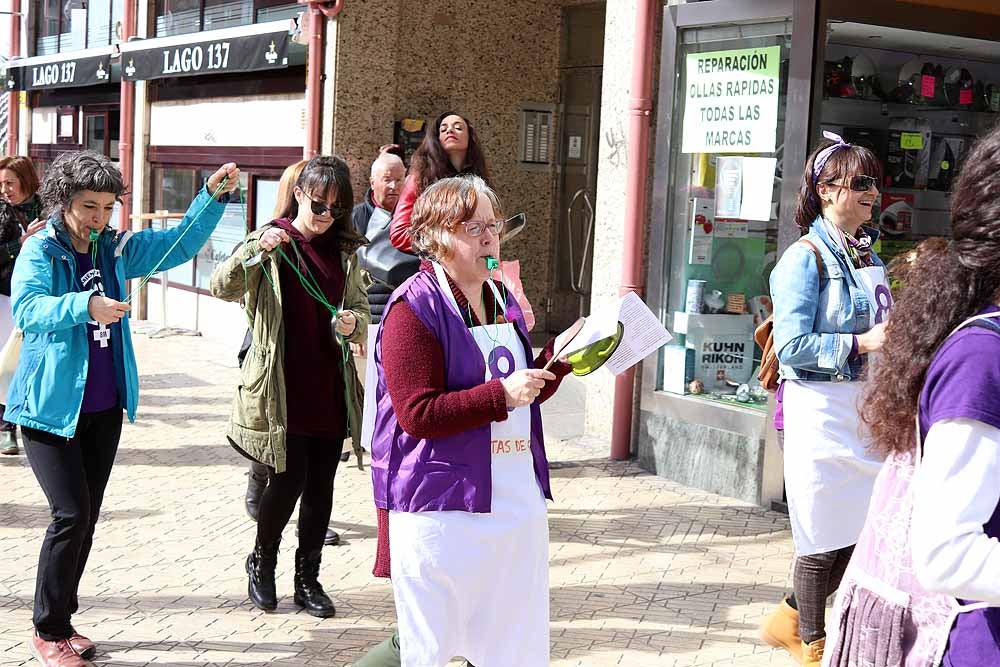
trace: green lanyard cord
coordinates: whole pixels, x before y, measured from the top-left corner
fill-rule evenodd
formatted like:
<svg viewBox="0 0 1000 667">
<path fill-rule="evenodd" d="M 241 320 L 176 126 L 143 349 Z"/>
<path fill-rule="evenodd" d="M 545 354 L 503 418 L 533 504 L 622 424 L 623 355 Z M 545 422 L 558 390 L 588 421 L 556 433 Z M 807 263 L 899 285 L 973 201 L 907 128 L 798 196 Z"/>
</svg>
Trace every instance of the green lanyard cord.
<svg viewBox="0 0 1000 667">
<path fill-rule="evenodd" d="M 294 239 L 289 238 L 289 243 L 294 253 L 296 262 L 285 252 L 280 245 L 275 248 L 274 252 L 293 270 L 306 293 L 325 308 L 330 313 L 333 324 L 333 333 L 342 353 L 343 373 L 345 388 L 345 406 L 350 397 L 351 384 L 348 378 L 349 371 L 348 364 L 350 357 L 349 347 L 344 336 L 336 332 L 336 320 L 340 310 L 327 300 L 316 280 L 313 276 Z M 261 271 L 276 294 L 278 294 L 278 288 L 266 264 L 261 260 Z M 345 417 L 348 433 L 350 435 L 351 423 L 350 410 L 345 409 Z M 245 256 L 242 263 L 245 277 L 244 286 L 248 283 L 246 261 Z M 252 330 L 253 319 L 249 312 L 245 311 Z M 241 204 L 243 200 L 243 190 L 240 186 Z M 305 270 L 304 274 L 299 268 L 299 262 Z M 246 220 L 245 209 L 244 210 L 244 220 Z M 347 277 L 345 275 L 345 291 Z"/>
<path fill-rule="evenodd" d="M 228 180 L 228 176 L 222 178 L 222 180 L 216 191 L 192 219 L 185 229 L 181 233 L 172 245 L 155 265 L 141 280 L 138 285 L 125 299 L 124 303 L 128 304 L 157 272 L 162 265 L 192 227 L 200 217 L 222 191 Z M 163 291 L 163 298 L 165 298 L 165 289 L 166 285 L 164 280 Z"/>
</svg>

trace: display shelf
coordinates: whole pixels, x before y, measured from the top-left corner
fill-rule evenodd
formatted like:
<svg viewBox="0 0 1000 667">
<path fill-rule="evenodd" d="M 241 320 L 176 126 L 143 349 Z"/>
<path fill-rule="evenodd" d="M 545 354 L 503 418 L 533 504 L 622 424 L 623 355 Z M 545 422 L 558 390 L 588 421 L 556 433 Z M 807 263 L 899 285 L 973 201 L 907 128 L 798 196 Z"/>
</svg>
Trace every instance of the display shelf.
<svg viewBox="0 0 1000 667">
<path fill-rule="evenodd" d="M 854 98 L 825 98 L 822 103 L 822 124 L 826 126 L 853 126 L 887 130 L 891 118 L 906 117 L 926 118 L 931 124 L 932 133 L 966 136 L 977 136 L 987 133 L 1000 120 L 1000 114 L 942 107 L 882 102 L 878 100 Z"/>
</svg>

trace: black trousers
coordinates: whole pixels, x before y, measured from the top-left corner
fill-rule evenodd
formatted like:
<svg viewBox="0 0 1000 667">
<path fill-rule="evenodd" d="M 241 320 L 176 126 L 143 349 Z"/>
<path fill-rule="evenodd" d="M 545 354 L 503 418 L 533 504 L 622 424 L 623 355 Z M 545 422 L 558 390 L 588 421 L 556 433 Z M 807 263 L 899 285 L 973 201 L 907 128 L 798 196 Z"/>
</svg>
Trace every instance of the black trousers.
<svg viewBox="0 0 1000 667">
<path fill-rule="evenodd" d="M 75 437 L 69 439 L 30 428 L 22 428 L 23 444 L 30 465 L 48 501 L 52 520 L 46 531 L 39 558 L 34 602 L 33 623 L 40 637 L 50 641 L 67 638 L 73 634 L 71 618 L 78 608 L 78 588 L 91 549 L 95 528 L 120 439 L 122 428 L 122 410 L 118 407 L 103 412 L 80 415 Z"/>
<path fill-rule="evenodd" d="M 286 470 L 280 474 L 270 471 L 268 484 L 260 500 L 257 528 L 257 539 L 263 546 L 277 543 L 292 514 L 296 501 L 300 499 L 298 526 L 298 547 L 304 551 L 313 551 L 322 549 L 332 510 L 334 479 L 343 447 L 344 438 L 321 438 L 291 435 L 286 435 Z"/>
</svg>

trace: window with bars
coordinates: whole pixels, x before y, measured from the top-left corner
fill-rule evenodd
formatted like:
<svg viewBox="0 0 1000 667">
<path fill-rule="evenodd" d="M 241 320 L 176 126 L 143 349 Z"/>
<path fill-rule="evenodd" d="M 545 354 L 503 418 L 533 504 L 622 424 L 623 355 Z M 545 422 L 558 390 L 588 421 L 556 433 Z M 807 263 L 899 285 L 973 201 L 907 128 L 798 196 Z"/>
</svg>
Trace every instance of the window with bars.
<svg viewBox="0 0 1000 667">
<path fill-rule="evenodd" d="M 118 43 L 124 6 L 124 0 L 38 0 L 32 0 L 31 14 L 35 17 L 35 55 L 45 55 L 111 45 Z"/>
<path fill-rule="evenodd" d="M 303 11 L 303 5 L 287 0 L 155 0 L 155 36 L 164 36 L 184 34 L 291 18 Z"/>
</svg>

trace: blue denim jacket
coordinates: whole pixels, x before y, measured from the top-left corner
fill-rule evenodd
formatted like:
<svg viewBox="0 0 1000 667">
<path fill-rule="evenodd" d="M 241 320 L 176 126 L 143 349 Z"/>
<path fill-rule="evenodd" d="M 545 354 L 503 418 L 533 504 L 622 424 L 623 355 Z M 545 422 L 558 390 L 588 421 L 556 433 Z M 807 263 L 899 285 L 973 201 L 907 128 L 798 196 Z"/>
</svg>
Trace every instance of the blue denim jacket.
<svg viewBox="0 0 1000 667">
<path fill-rule="evenodd" d="M 866 332 L 874 325 L 870 302 L 854 267 L 836 240 L 832 238 L 821 218 L 817 218 L 804 238 L 812 242 L 820 252 L 824 265 L 822 276 L 818 275 L 815 255 L 808 245 L 798 242 L 787 249 L 771 273 L 770 282 L 774 312 L 773 335 L 782 378 L 815 381 L 847 381 L 859 378 L 864 362 L 863 357 L 850 359 L 854 335 Z M 865 228 L 874 241 L 878 238 L 878 230 Z M 873 252 L 872 258 L 876 266 L 885 266 Z"/>
</svg>

